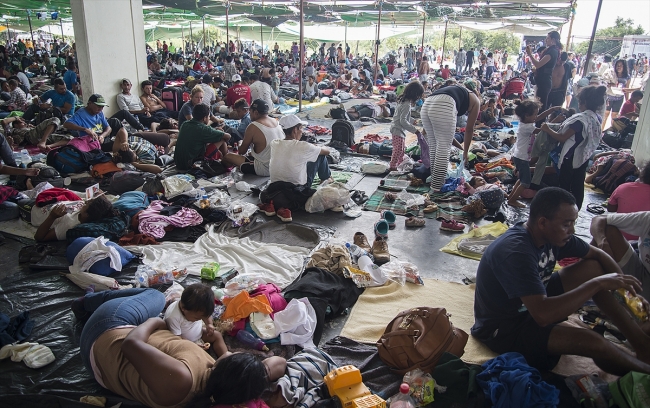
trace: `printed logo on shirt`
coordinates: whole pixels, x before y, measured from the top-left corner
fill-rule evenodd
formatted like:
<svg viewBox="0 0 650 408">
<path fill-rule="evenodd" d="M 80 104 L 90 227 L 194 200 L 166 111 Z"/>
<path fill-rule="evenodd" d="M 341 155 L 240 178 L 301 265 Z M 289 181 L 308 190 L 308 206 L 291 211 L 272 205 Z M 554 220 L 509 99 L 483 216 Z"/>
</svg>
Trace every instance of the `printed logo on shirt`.
<svg viewBox="0 0 650 408">
<path fill-rule="evenodd" d="M 540 255 L 540 259 L 538 264 L 539 268 L 539 274 L 542 281 L 544 284 L 549 279 L 555 267 L 556 261 L 555 257 L 553 253 L 552 249 L 548 248 L 548 253 L 545 252 Z"/>
</svg>

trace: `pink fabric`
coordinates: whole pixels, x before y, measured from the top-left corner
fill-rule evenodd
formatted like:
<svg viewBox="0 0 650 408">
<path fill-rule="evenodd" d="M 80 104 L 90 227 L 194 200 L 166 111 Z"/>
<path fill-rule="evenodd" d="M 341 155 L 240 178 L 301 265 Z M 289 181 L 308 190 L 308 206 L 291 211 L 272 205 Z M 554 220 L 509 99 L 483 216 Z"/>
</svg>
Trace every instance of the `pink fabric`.
<svg viewBox="0 0 650 408">
<path fill-rule="evenodd" d="M 392 143 L 393 149 L 391 158 L 390 165 L 389 164 L 390 169 L 396 169 L 398 165 L 402 160 L 405 150 L 404 144 L 405 138 L 400 135 L 392 135 Z"/>
<path fill-rule="evenodd" d="M 98 140 L 93 140 L 91 136 L 84 136 L 82 137 L 73 138 L 73 139 L 69 141 L 68 145 L 72 146 L 78 149 L 83 152 L 88 152 L 94 150 L 101 149 L 101 146 Z"/>
<path fill-rule="evenodd" d="M 201 224 L 203 220 L 201 216 L 196 210 L 184 207 L 172 216 L 168 216 L 160 215 L 160 210 L 170 204 L 159 200 L 151 202 L 148 208 L 139 213 L 139 231 L 144 234 L 156 238 L 163 238 L 166 232 L 165 228 L 169 226 L 182 227 L 192 226 Z"/>
<path fill-rule="evenodd" d="M 628 213 L 644 211 L 650 211 L 650 185 L 639 182 L 631 182 L 622 184 L 615 189 L 609 199 L 609 204 L 617 206 L 617 213 Z M 638 240 L 638 236 L 631 235 L 621 231 L 624 237 L 629 240 Z"/>
<path fill-rule="evenodd" d="M 233 405 L 228 405 L 224 404 L 214 405 L 210 408 L 269 408 L 267 404 L 262 400 L 261 399 L 257 399 L 255 400 L 249 401 L 245 403 Z"/>
<path fill-rule="evenodd" d="M 272 283 L 266 283 L 268 284 L 261 285 L 251 293 L 251 297 L 255 297 L 261 295 L 266 296 L 273 311 L 275 313 L 279 312 L 285 309 L 287 305 L 287 301 L 285 299 L 281 294 L 281 289 L 276 285 Z"/>
</svg>

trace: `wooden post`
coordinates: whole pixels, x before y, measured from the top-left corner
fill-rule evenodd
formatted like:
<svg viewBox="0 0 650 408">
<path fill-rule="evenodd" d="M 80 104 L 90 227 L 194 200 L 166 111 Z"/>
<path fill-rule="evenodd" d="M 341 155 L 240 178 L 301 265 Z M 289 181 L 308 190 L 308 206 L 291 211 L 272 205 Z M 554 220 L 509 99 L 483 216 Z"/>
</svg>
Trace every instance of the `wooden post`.
<svg viewBox="0 0 650 408">
<path fill-rule="evenodd" d="M 572 4 L 571 10 L 572 14 L 570 22 L 570 24 L 567 37 L 566 46 L 566 52 L 570 51 L 570 43 L 572 31 L 572 27 L 574 22 L 575 16 L 574 7 L 575 9 L 575 0 Z"/>
<path fill-rule="evenodd" d="M 346 20 L 345 26 L 344 43 L 344 51 L 347 47 L 347 33 L 348 23 Z M 349 55 L 345 55 L 346 60 L 348 59 Z"/>
<path fill-rule="evenodd" d="M 377 69 L 379 65 L 378 63 L 379 59 L 379 49 L 381 20 L 382 10 L 383 1 L 379 0 L 379 11 L 378 20 L 377 33 L 375 45 L 375 60 L 374 64 L 373 69 L 375 73 L 374 75 L 373 86 L 375 85 L 378 77 L 378 73 L 379 69 Z"/>
<path fill-rule="evenodd" d="M 588 73 L 587 70 L 590 64 L 591 54 L 594 40 L 598 23 L 600 13 L 602 5 L 603 0 L 599 0 L 597 11 L 594 22 L 593 27 L 592 34 L 590 40 L 583 70 L 582 76 L 584 76 Z"/>
<path fill-rule="evenodd" d="M 205 17 L 204 15 L 202 19 L 203 39 L 203 49 L 207 48 L 206 47 L 207 42 L 206 41 L 205 21 Z"/>
<path fill-rule="evenodd" d="M 447 32 L 448 20 L 446 20 L 445 23 L 445 28 L 443 38 L 443 44 L 441 60 L 441 68 L 444 67 L 445 52 L 446 44 L 446 38 Z"/>
<path fill-rule="evenodd" d="M 7 18 L 6 22 L 7 32 L 7 43 L 9 44 L 11 40 L 11 37 L 9 25 L 9 21 Z"/>
<path fill-rule="evenodd" d="M 192 48 L 193 38 L 192 25 L 192 21 L 190 20 L 190 52 L 194 53 L 193 52 L 194 50 Z"/>
<path fill-rule="evenodd" d="M 424 46 L 425 38 L 426 20 L 426 11 L 423 15 L 423 22 L 422 35 L 421 46 L 423 51 L 422 55 L 424 56 Z"/>
<path fill-rule="evenodd" d="M 35 50 L 34 40 L 32 26 L 31 22 L 30 11 L 28 10 L 26 10 L 27 14 L 30 31 L 31 38 L 33 49 Z"/>
<path fill-rule="evenodd" d="M 299 99 L 299 107 L 298 112 L 302 111 L 303 82 L 303 72 L 304 50 L 304 10 L 303 5 L 304 1 L 300 0 L 300 32 L 299 55 L 300 59 L 299 64 L 299 93 L 298 91 Z"/>
<path fill-rule="evenodd" d="M 263 38 L 263 27 L 262 23 L 260 23 L 260 27 L 261 45 L 261 52 L 262 56 L 264 55 Z"/>
<path fill-rule="evenodd" d="M 229 42 L 230 42 L 229 37 L 229 7 L 230 5 L 228 1 L 226 4 L 226 32 L 227 36 L 226 41 L 226 55 L 230 55 L 230 51 Z"/>
<path fill-rule="evenodd" d="M 462 34 L 462 26 L 458 26 L 460 27 L 459 30 L 460 28 L 459 35 L 459 44 L 458 48 L 459 52 L 461 48 Z"/>
<path fill-rule="evenodd" d="M 64 39 L 64 33 L 62 23 L 62 18 L 59 18 L 61 31 L 62 39 L 63 41 Z"/>
</svg>

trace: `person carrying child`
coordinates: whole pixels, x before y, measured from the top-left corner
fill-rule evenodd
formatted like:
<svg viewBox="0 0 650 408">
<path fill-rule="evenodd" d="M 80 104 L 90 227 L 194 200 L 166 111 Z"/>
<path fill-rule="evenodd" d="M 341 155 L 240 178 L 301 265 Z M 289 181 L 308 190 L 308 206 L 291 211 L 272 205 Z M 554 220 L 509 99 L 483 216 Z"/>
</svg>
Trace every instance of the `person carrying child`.
<svg viewBox="0 0 650 408">
<path fill-rule="evenodd" d="M 219 332 L 215 330 L 211 317 L 214 310 L 215 301 L 214 294 L 208 286 L 198 283 L 189 286 L 184 289 L 180 299 L 170 304 L 165 312 L 164 319 L 168 329 L 171 333 L 180 337 L 198 344 L 202 346 L 206 343 L 210 343 L 214 352 L 219 356 L 225 354 L 228 350 L 223 338 Z"/>
<path fill-rule="evenodd" d="M 424 89 L 421 83 L 417 81 L 413 81 L 406 86 L 403 93 L 398 98 L 398 103 L 393 118 L 390 130 L 392 138 L 393 149 L 390 164 L 390 170 L 393 171 L 397 170 L 397 166 L 404 156 L 405 148 L 405 130 L 421 136 L 420 130 L 413 126 L 411 118 L 411 109 L 419 99 L 423 98 L 424 94 Z"/>
<path fill-rule="evenodd" d="M 512 160 L 516 167 L 518 174 L 518 179 L 511 193 L 508 197 L 508 205 L 519 208 L 525 208 L 526 206 L 518 200 L 523 190 L 529 187 L 531 183 L 531 178 L 530 164 L 532 144 L 534 140 L 532 135 L 540 131 L 535 127 L 535 123 L 542 120 L 554 112 L 562 110 L 562 107 L 553 107 L 545 111 L 538 115 L 541 104 L 535 100 L 530 99 L 522 101 L 515 101 L 516 106 L 515 113 L 520 120 L 517 132 L 517 140 L 512 155 Z"/>
</svg>

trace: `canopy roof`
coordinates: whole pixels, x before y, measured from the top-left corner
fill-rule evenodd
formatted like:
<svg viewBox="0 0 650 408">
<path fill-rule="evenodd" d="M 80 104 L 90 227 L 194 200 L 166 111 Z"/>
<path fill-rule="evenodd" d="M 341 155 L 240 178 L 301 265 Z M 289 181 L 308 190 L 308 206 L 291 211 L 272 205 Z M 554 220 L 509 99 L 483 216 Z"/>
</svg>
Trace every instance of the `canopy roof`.
<svg viewBox="0 0 650 408">
<path fill-rule="evenodd" d="M 382 38 L 393 35 L 400 35 L 421 28 L 425 16 L 429 27 L 447 22 L 469 29 L 490 30 L 496 29 L 525 34 L 542 33 L 559 27 L 567 21 L 571 12 L 571 0 L 514 0 L 473 2 L 469 0 L 443 0 L 439 2 L 418 0 L 304 0 L 303 5 L 306 26 L 305 37 L 320 40 L 341 40 L 342 27 L 349 26 L 348 38 L 355 40 L 373 36 L 370 30 L 354 32 L 353 28 L 358 28 L 375 26 L 379 19 L 379 9 L 381 3 Z M 204 20 L 206 26 L 226 27 L 226 9 L 228 9 L 230 31 L 235 30 L 238 26 L 240 35 L 245 38 L 260 39 L 260 23 L 262 27 L 261 35 L 267 40 L 284 41 L 295 40 L 299 33 L 294 23 L 299 19 L 298 0 L 142 0 L 145 28 L 154 32 L 147 32 L 147 40 L 164 37 L 180 36 L 182 30 L 188 30 L 191 23 L 194 29 L 201 29 Z M 12 29 L 29 31 L 28 16 L 29 11 L 33 30 L 50 25 L 73 23 L 69 0 L 0 0 L 0 22 L 8 23 Z M 58 13 L 59 21 L 52 21 L 52 12 Z M 65 28 L 66 36 L 70 30 Z"/>
</svg>

